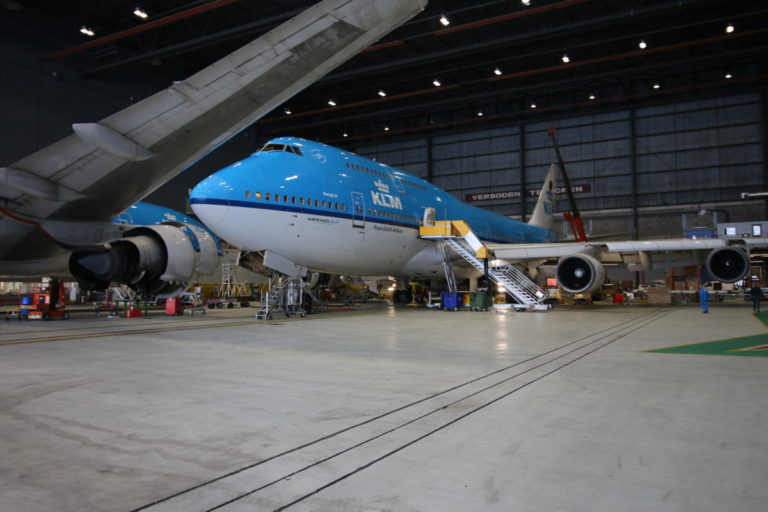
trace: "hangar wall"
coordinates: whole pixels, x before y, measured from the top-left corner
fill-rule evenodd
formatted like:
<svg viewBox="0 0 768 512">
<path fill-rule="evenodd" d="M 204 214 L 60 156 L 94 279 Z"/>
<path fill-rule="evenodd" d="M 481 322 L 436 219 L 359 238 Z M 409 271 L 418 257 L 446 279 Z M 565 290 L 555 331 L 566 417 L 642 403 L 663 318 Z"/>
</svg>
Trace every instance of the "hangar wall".
<svg viewBox="0 0 768 512">
<path fill-rule="evenodd" d="M 129 72 L 101 77 L 92 80 L 79 78 L 77 66 L 77 56 L 59 60 L 49 60 L 46 56 L 62 48 L 60 42 L 48 41 L 42 36 L 17 30 L 0 19 L 0 75 L 0 167 L 8 166 L 30 154 L 72 134 L 72 123 L 97 121 L 131 105 L 169 85 L 166 81 L 151 77 L 134 76 Z M 185 212 L 188 196 L 187 191 L 209 174 L 255 151 L 262 141 L 251 142 L 251 133 L 246 131 L 231 140 L 216 151 L 208 155 L 145 199 L 151 202 Z"/>
<path fill-rule="evenodd" d="M 576 196 L 589 228 L 596 233 L 623 233 L 643 237 L 661 235 L 680 236 L 682 215 L 704 209 L 717 212 L 719 222 L 767 219 L 765 201 L 741 201 L 740 192 L 768 191 L 766 155 L 766 101 L 758 92 L 644 106 L 537 121 L 515 121 L 505 125 L 436 136 L 422 136 L 396 142 L 361 145 L 350 149 L 426 178 L 464 200 L 480 194 L 495 193 L 502 198 L 488 198 L 472 203 L 514 217 L 527 217 L 536 199 L 525 192 L 535 191 L 554 156 L 545 129 L 555 125 L 572 184 L 585 186 Z M 70 123 L 96 121 L 168 85 L 122 75 L 84 81 L 77 76 L 77 59 L 48 60 L 43 57 L 61 47 L 43 38 L 6 28 L 0 32 L 0 152 L 0 166 L 5 166 L 72 133 Z M 257 130 L 247 130 L 148 197 L 149 201 L 184 211 L 188 190 L 208 174 L 249 154 L 262 144 Z M 710 217 L 702 216 L 702 222 L 711 223 Z"/>
<path fill-rule="evenodd" d="M 712 223 L 711 212 L 717 212 L 719 221 L 766 219 L 765 202 L 741 200 L 741 192 L 767 191 L 765 152 L 765 104 L 759 93 L 749 93 L 621 109 L 603 113 L 566 117 L 544 121 L 516 123 L 491 129 L 467 131 L 443 136 L 421 137 L 402 142 L 357 146 L 354 151 L 421 176 L 462 199 L 498 212 L 520 218 L 529 215 L 535 202 L 534 191 L 540 186 L 547 168 L 555 157 L 546 129 L 554 125 L 572 185 L 581 187 L 575 196 L 588 226 L 597 233 L 635 234 L 640 238 L 659 235 L 680 236 L 684 222 L 690 227 L 698 221 L 694 218 L 683 221 L 682 215 L 706 209 L 708 213 L 697 220 L 705 226 Z M 565 196 L 561 196 L 559 211 L 565 208 Z"/>
<path fill-rule="evenodd" d="M 61 47 L 36 35 L 17 32 L 3 24 L 0 33 L 0 136 L 0 166 L 9 165 L 35 151 L 73 133 L 71 123 L 96 121 L 130 105 L 133 101 L 141 99 L 153 91 L 148 83 L 135 80 L 117 80 L 113 78 L 89 81 L 78 78 L 75 59 L 51 60 L 44 58 Z"/>
</svg>

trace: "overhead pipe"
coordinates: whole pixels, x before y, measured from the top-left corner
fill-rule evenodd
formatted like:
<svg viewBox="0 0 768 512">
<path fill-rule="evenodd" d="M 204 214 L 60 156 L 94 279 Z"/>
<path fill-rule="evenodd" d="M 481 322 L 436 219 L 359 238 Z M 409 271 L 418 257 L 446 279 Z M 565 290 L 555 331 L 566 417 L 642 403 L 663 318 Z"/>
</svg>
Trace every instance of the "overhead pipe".
<svg viewBox="0 0 768 512">
<path fill-rule="evenodd" d="M 507 87 L 501 90 L 485 91 L 469 95 L 465 95 L 460 98 L 450 98 L 419 105 L 419 109 L 440 107 L 457 103 L 465 104 L 469 101 L 482 100 L 490 97 L 495 98 L 504 93 L 513 93 L 522 94 L 542 87 L 538 84 L 529 86 L 517 85 L 513 87 Z M 757 52 L 767 50 L 768 46 L 760 46 L 745 50 L 727 52 L 717 55 L 665 62 L 661 64 L 647 65 L 633 68 L 633 71 L 643 71 L 650 70 L 660 67 L 669 67 L 685 63 L 704 62 L 712 60 L 721 61 L 727 58 L 732 58 L 746 53 Z M 547 82 L 548 91 L 555 86 L 565 86 L 587 80 L 601 79 L 623 73 L 623 70 L 593 74 L 586 77 L 570 78 Z M 411 111 L 413 107 L 404 107 L 390 108 L 385 112 L 394 114 Z M 610 102 L 612 98 L 606 99 L 596 99 L 588 102 L 573 104 L 577 106 Z M 735 83 L 752 81 L 760 78 L 750 77 L 730 79 L 728 83 Z M 343 118 L 346 120 L 367 118 L 370 114 L 363 113 Z M 461 83 L 458 87 L 486 81 L 484 79 Z M 328 123 L 315 121 L 306 126 L 320 126 Z M 290 116 L 281 116 L 280 120 L 287 120 Z M 307 111 L 306 115 L 315 111 Z M 569 91 L 574 87 L 567 87 Z M 327 122 L 335 122 L 333 119 Z"/>
<path fill-rule="evenodd" d="M 114 61 L 98 67 L 88 69 L 80 73 L 80 77 L 86 77 L 116 68 L 135 64 L 157 58 L 165 58 L 213 44 L 231 40 L 246 35 L 252 34 L 256 31 L 264 30 L 264 27 L 273 28 L 275 23 L 279 24 L 301 12 L 301 8 L 278 16 L 274 16 L 248 23 L 168 46 L 127 58 L 122 60 Z"/>
<path fill-rule="evenodd" d="M 261 120 L 256 124 L 265 124 L 271 122 L 302 117 L 315 114 L 319 114 L 331 111 L 336 111 L 359 107 L 365 105 L 381 103 L 387 101 L 395 100 L 437 92 L 459 88 L 459 85 L 449 85 L 447 86 L 435 87 L 428 89 L 420 90 L 402 94 L 366 100 L 319 109 L 292 114 L 288 114 Z"/>
<path fill-rule="evenodd" d="M 625 101 L 645 98 L 652 96 L 677 93 L 716 87 L 727 83 L 744 82 L 768 79 L 768 74 L 738 80 L 734 79 L 690 86 L 624 96 L 619 98 L 606 99 L 601 101 L 597 100 L 556 106 L 530 110 L 520 113 L 524 115 L 531 115 L 542 112 L 550 112 L 594 105 L 601 102 L 605 103 Z M 469 123 L 495 121 L 509 116 L 497 115 L 492 116 L 472 117 L 464 120 L 414 127 L 398 130 L 390 130 L 386 132 L 381 132 L 330 140 L 331 143 L 347 140 L 369 139 L 369 138 L 424 131 L 430 131 L 436 128 L 454 127 L 464 125 Z"/>
<path fill-rule="evenodd" d="M 404 98 L 421 95 L 428 93 L 460 88 L 468 83 L 425 89 L 399 95 L 395 95 L 336 106 L 306 111 L 299 114 L 283 115 L 262 119 L 256 123 L 261 125 L 277 121 L 283 121 L 298 117 L 302 117 L 371 104 L 381 103 Z M 557 110 L 578 107 L 584 105 L 594 105 L 604 103 L 613 103 L 654 94 L 662 94 L 663 90 L 640 95 L 595 99 L 588 102 L 570 104 L 552 107 L 538 107 L 538 111 Z M 729 84 L 752 81 L 762 78 L 762 75 L 757 77 L 750 77 L 738 78 L 711 83 L 706 87 L 713 87 L 727 83 Z M 462 98 L 460 101 L 483 98 L 492 94 L 485 92 Z M 688 59 L 684 62 L 691 62 L 703 60 L 721 59 L 721 54 L 702 58 Z M 672 63 L 665 63 L 637 68 L 641 70 L 654 68 L 667 65 Z M 590 79 L 600 76 L 609 76 L 617 73 L 611 72 L 591 76 Z M 450 99 L 429 105 L 449 103 L 457 101 L 456 99 Z M 525 91 L 530 88 L 518 87 L 513 88 L 514 91 Z M 552 82 L 549 84 L 570 83 L 574 80 Z M 737 55 L 742 52 L 728 52 L 726 56 Z M 508 88 L 503 92 L 513 90 Z"/>
<path fill-rule="evenodd" d="M 499 115 L 483 116 L 482 118 L 476 117 L 458 121 L 453 121 L 429 125 L 393 130 L 385 131 L 358 136 L 351 136 L 340 139 L 332 139 L 327 142 L 332 143 L 336 143 L 344 141 L 363 139 L 368 139 L 372 137 L 380 137 L 386 135 L 390 135 L 410 133 L 431 130 L 437 128 L 452 127 L 464 125 L 480 121 L 485 121 L 501 119 L 503 116 Z"/>
<path fill-rule="evenodd" d="M 590 100 L 586 102 L 582 102 L 548 107 L 540 107 L 526 111 L 524 114 L 529 114 L 539 112 L 562 110 L 603 103 L 612 103 L 625 102 L 629 100 L 646 98 L 652 96 L 671 94 L 712 88 L 724 85 L 730 85 L 736 83 L 750 82 L 768 79 L 768 74 L 754 76 L 737 79 L 731 79 L 705 83 L 689 86 L 666 89 L 661 89 L 644 93 L 640 93 L 618 97 Z"/>
<path fill-rule="evenodd" d="M 477 53 L 524 40 L 535 41 L 541 38 L 541 34 L 532 36 L 526 34 L 522 35 L 502 38 L 486 43 L 481 43 L 470 45 L 464 45 L 457 49 L 448 50 L 422 57 L 414 57 L 398 61 L 395 65 L 377 65 L 345 72 L 338 72 L 320 79 L 316 84 L 321 85 L 331 85 L 350 78 L 358 78 L 362 76 L 370 76 L 383 72 L 396 72 L 401 69 L 408 69 L 419 66 L 426 60 L 450 58 L 464 52 Z M 569 24 L 558 28 L 552 34 L 563 37 L 568 34 L 593 25 L 598 22 L 596 27 L 608 26 L 620 21 L 627 16 L 622 14 L 599 18 L 598 20 L 592 20 Z M 635 12 L 632 18 L 636 19 L 664 13 L 679 6 L 677 1 L 672 5 L 666 4 L 662 6 Z M 762 10 L 742 15 L 746 16 L 756 16 L 765 14 L 768 10 Z M 683 28 L 688 28 L 698 26 L 704 23 L 695 23 L 681 26 Z M 537 52 L 533 54 L 515 56 L 519 58 L 523 58 L 537 55 L 542 52 Z"/>
<path fill-rule="evenodd" d="M 434 31 L 434 35 L 441 36 L 456 32 L 475 28 L 501 22 L 537 14 L 549 11 L 568 7 L 590 1 L 591 0 L 566 0 L 561 2 L 540 7 L 528 9 L 508 14 L 468 23 Z"/>
<path fill-rule="evenodd" d="M 557 71 L 576 68 L 588 65 L 607 62 L 640 56 L 666 52 L 679 49 L 709 44 L 731 39 L 763 34 L 768 32 L 768 26 L 767 28 L 757 29 L 707 38 L 699 40 L 689 41 L 648 49 L 640 50 L 619 54 L 578 61 L 560 65 L 513 73 L 505 74 L 501 76 L 496 76 L 486 79 L 490 82 L 493 82 Z"/>
<path fill-rule="evenodd" d="M 52 53 L 46 57 L 50 59 L 54 59 L 79 52 L 89 48 L 95 47 L 139 33 L 146 31 L 208 11 L 236 2 L 238 0 L 213 0 L 215 1 L 149 22 L 106 36 L 96 39 L 62 50 Z"/>
<path fill-rule="evenodd" d="M 534 110 L 522 111 L 519 115 L 531 115 L 543 112 L 549 112 L 593 106 L 602 103 L 609 104 L 667 94 L 672 94 L 695 89 L 699 90 L 717 87 L 721 85 L 756 81 L 768 79 L 768 73 L 766 75 L 706 83 L 695 86 L 677 88 L 625 96 L 560 105 L 549 107 L 540 107 Z M 475 116 L 465 120 L 411 128 L 404 130 L 391 130 L 387 132 L 383 132 L 379 135 L 391 135 L 402 133 L 413 132 L 464 124 L 478 121 L 487 122 L 510 116 L 506 115 L 493 115 L 480 118 Z M 337 122 L 336 120 L 324 120 L 301 125 L 303 128 L 318 127 Z M 351 140 L 371 137 L 378 134 L 369 134 L 369 135 L 333 140 Z M 431 103 L 427 106 L 456 102 L 455 99 Z M 485 94 L 466 97 L 462 101 L 464 102 L 479 98 Z M 358 114 L 354 118 L 367 118 L 370 114 Z M 281 116 L 273 120 L 286 120 L 292 116 Z M 269 120 L 261 120 L 255 124 L 260 125 Z M 396 109 L 399 113 L 408 109 Z M 352 118 L 343 118 L 347 121 Z M 326 111 L 332 109 L 322 109 Z M 303 114 L 309 115 L 309 112 Z"/>
</svg>

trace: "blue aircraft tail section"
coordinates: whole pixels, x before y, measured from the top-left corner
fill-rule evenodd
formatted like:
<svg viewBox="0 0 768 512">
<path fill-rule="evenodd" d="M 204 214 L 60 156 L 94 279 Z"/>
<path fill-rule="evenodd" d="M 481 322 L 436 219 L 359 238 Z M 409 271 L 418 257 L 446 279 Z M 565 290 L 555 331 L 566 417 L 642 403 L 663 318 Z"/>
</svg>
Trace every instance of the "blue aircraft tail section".
<svg viewBox="0 0 768 512">
<path fill-rule="evenodd" d="M 554 226 L 554 212 L 556 204 L 557 192 L 556 194 L 557 183 L 560 173 L 558 164 L 552 163 L 544 180 L 541 191 L 532 215 L 528 223 L 531 225 L 542 227 L 551 231 Z"/>
</svg>

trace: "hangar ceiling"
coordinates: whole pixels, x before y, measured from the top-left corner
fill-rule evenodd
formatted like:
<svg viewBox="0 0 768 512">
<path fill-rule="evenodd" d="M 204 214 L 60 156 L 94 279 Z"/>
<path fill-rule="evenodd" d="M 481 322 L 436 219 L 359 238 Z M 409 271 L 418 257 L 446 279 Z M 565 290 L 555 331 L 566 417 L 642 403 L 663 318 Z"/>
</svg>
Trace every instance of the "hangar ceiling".
<svg viewBox="0 0 768 512">
<path fill-rule="evenodd" d="M 477 0 L 432 0 L 426 11 L 265 117 L 254 126 L 261 140 L 278 135 L 292 135 L 334 143 L 409 136 L 548 116 L 613 108 L 641 103 L 765 88 L 768 41 L 768 6 L 763 1 L 681 0 Z M 136 17 L 137 1 L 5 0 L 0 4 L 5 24 L 43 36 L 61 49 L 47 57 L 48 61 L 68 60 L 75 65 L 81 78 L 91 80 L 138 78 L 163 88 L 171 81 L 182 79 L 315 3 L 311 0 L 210 0 L 194 2 L 175 0 L 143 2 L 148 18 Z M 94 31 L 93 37 L 79 32 L 84 26 Z"/>
</svg>

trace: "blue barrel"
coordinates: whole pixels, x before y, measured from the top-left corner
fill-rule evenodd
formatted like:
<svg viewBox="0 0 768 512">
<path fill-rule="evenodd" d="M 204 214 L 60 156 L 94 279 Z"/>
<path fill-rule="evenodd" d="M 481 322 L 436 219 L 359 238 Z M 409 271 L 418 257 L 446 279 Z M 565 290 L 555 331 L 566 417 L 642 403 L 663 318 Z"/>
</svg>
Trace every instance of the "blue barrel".
<svg viewBox="0 0 768 512">
<path fill-rule="evenodd" d="M 456 292 L 451 292 L 443 291 L 441 294 L 442 308 L 456 310 L 458 306 L 459 294 Z"/>
</svg>

